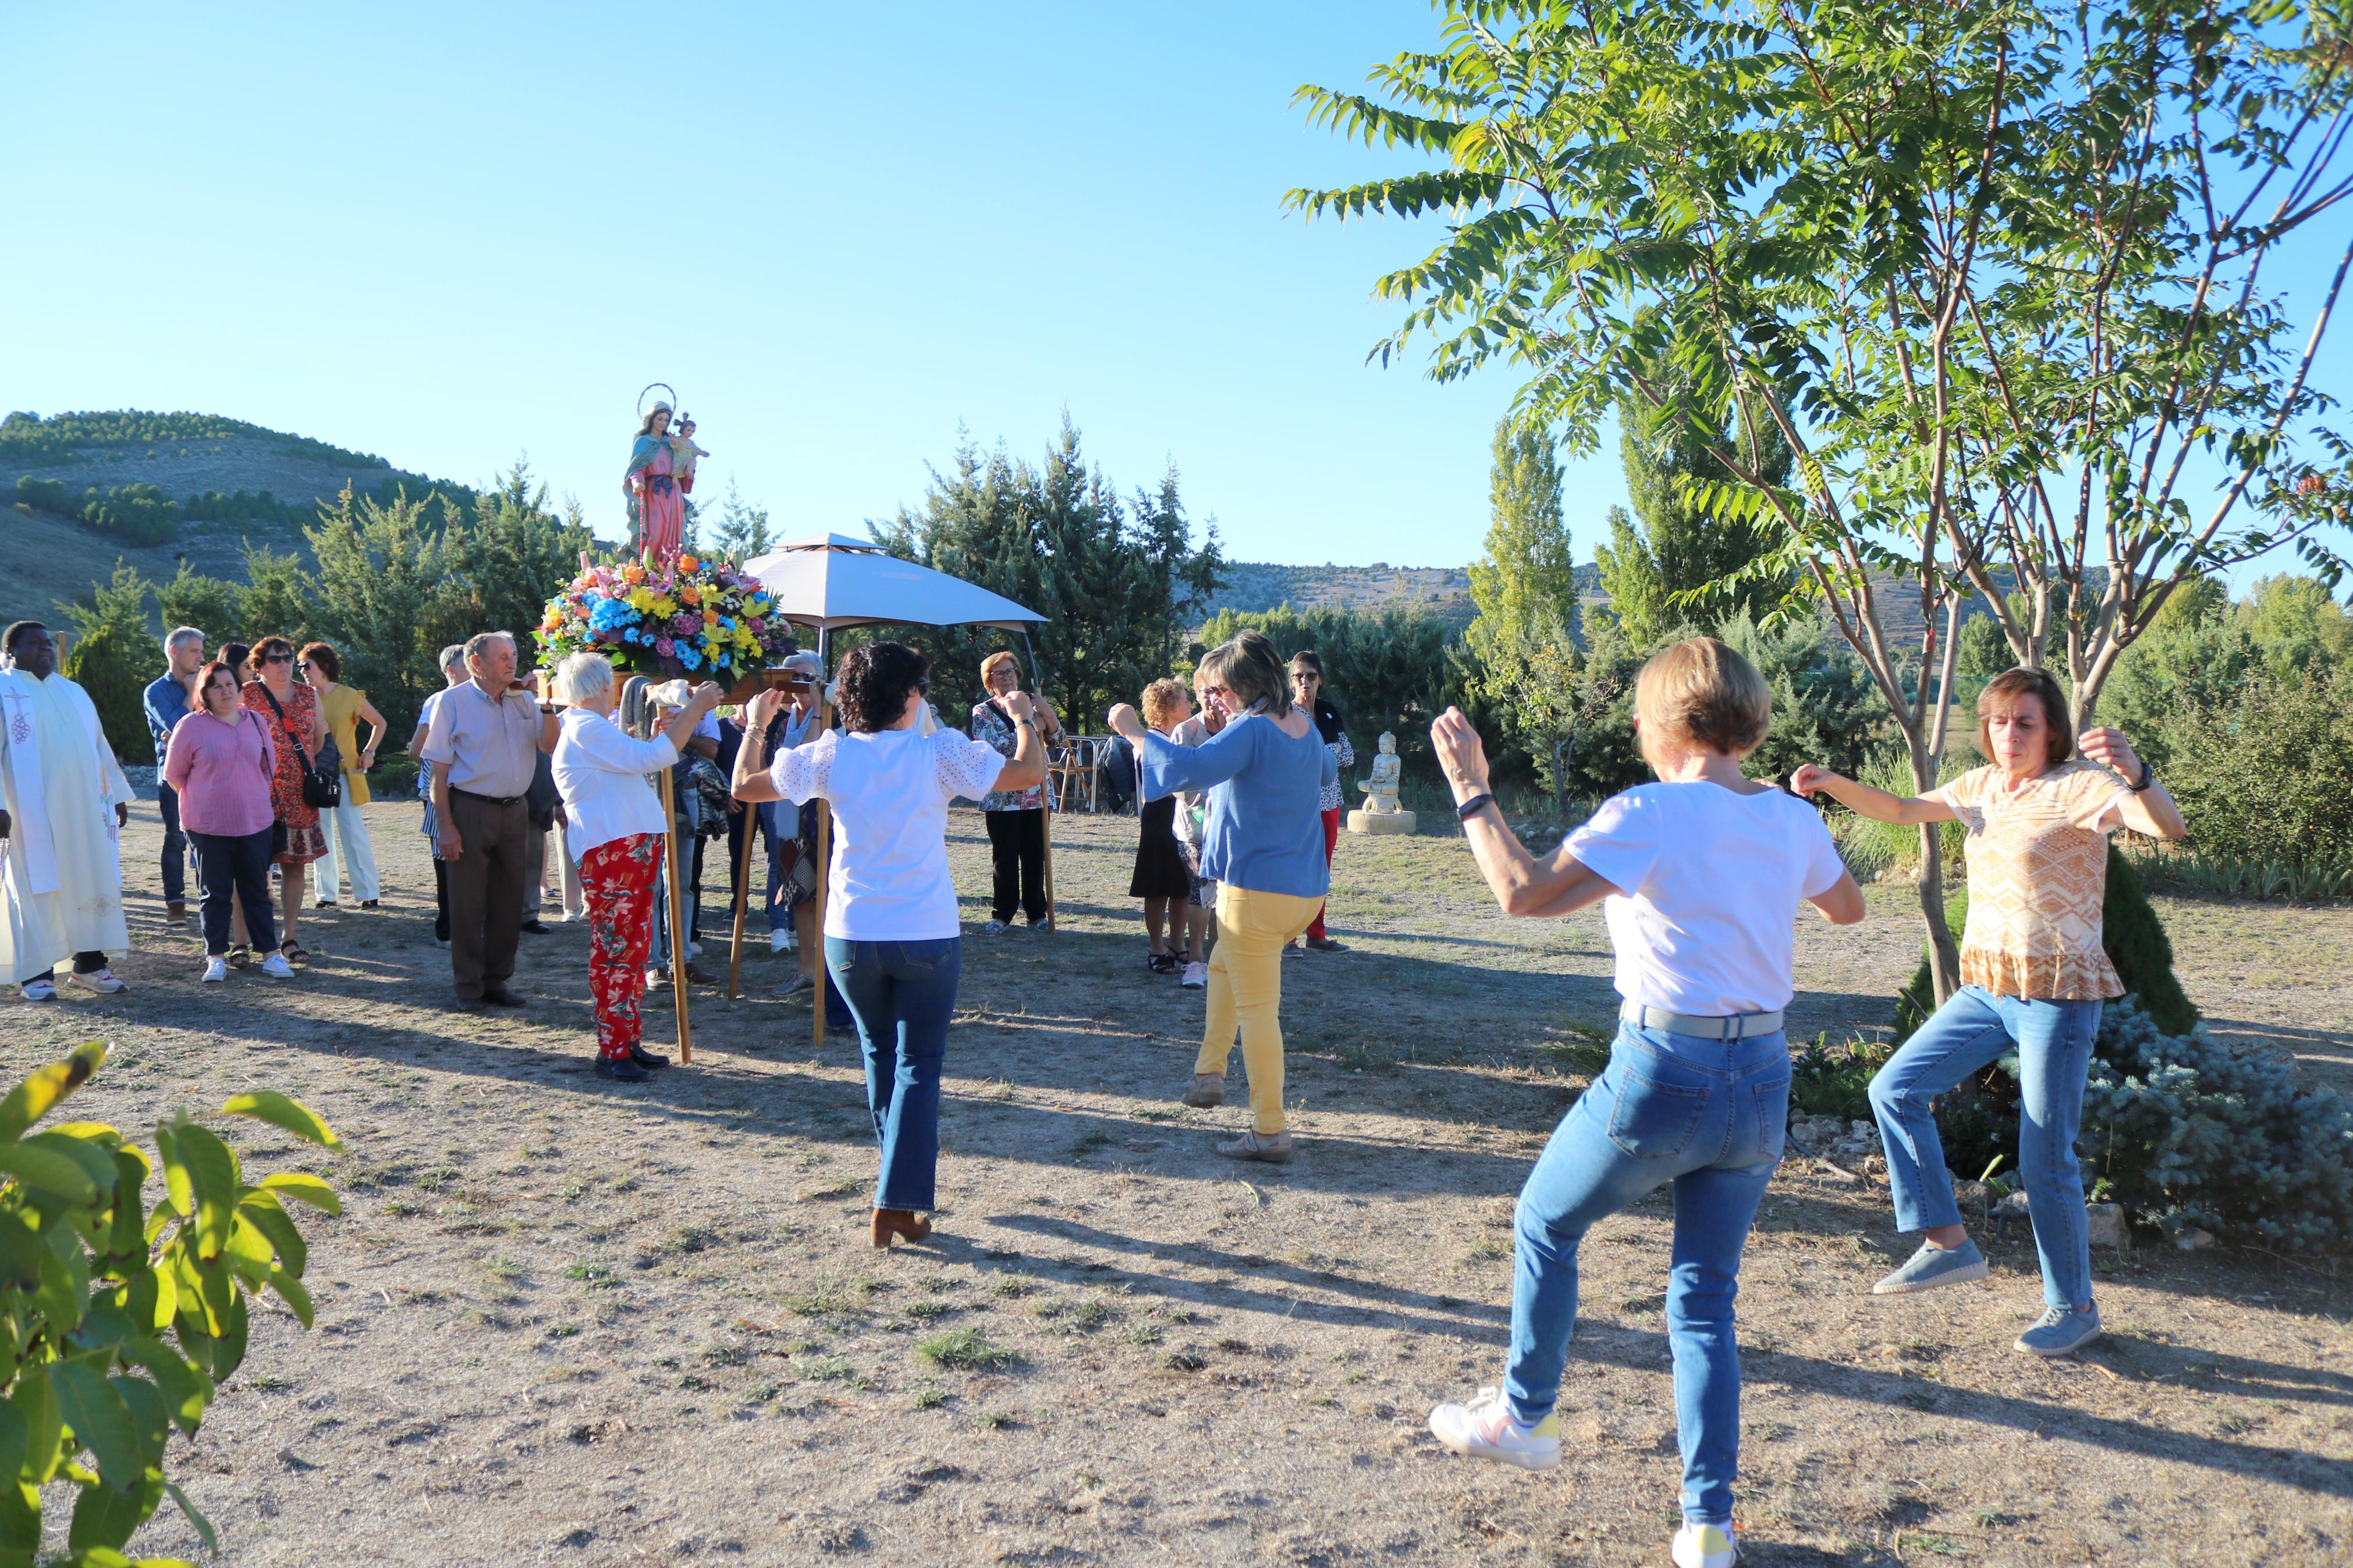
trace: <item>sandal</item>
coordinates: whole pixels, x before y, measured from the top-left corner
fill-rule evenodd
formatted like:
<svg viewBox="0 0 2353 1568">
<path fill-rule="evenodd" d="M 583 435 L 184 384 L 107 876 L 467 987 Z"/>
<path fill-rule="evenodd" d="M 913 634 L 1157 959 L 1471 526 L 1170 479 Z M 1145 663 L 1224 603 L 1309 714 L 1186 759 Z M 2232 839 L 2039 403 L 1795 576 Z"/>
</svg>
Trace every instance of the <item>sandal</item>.
<svg viewBox="0 0 2353 1568">
<path fill-rule="evenodd" d="M 243 942 L 231 944 L 227 953 L 227 962 L 230 967 L 241 970 L 250 966 L 251 959 L 249 944 Z"/>
<path fill-rule="evenodd" d="M 311 956 L 295 940 L 290 938 L 281 943 L 279 950 L 280 954 L 289 963 L 300 965 L 310 962 Z"/>
<path fill-rule="evenodd" d="M 1148 954 L 1147 966 L 1151 973 L 1157 974 L 1169 974 L 1177 973 L 1180 966 L 1174 954 L 1166 952 Z"/>
</svg>

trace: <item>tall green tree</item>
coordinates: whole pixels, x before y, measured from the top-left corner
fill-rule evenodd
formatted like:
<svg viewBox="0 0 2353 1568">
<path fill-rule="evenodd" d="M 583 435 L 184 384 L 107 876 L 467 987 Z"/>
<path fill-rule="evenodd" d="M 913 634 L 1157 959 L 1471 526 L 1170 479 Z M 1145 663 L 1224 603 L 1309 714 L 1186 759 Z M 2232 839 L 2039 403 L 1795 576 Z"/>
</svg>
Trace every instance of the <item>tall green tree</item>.
<svg viewBox="0 0 2353 1568">
<path fill-rule="evenodd" d="M 1566 758 L 1595 696 L 1577 642 L 1578 611 L 1569 533 L 1563 518 L 1561 472 L 1555 443 L 1538 429 L 1517 427 L 1506 418 L 1495 429 L 1491 467 L 1491 520 L 1482 559 L 1470 568 L 1471 591 L 1479 612 L 1465 634 L 1464 652 L 1475 670 L 1476 695 L 1485 700 L 1485 717 L 1503 721 L 1499 740 L 1520 750 L 1562 797 L 1567 792 Z"/>
<path fill-rule="evenodd" d="M 501 476 L 492 490 L 477 496 L 470 519 L 448 528 L 441 545 L 446 568 L 458 585 L 472 631 L 496 629 L 512 632 L 525 658 L 535 657 L 536 631 L 547 601 L 577 574 L 582 554 L 593 548 L 594 539 L 575 500 L 561 517 L 548 508 L 548 491 L 521 461 Z"/>
<path fill-rule="evenodd" d="M 90 605 L 60 604 L 72 630 L 64 642 L 59 671 L 84 688 L 97 711 L 107 741 L 121 762 L 145 765 L 152 755 L 152 734 L 143 714 L 143 689 L 164 668 L 163 646 L 148 626 L 145 584 L 135 569 L 120 560 L 109 582 L 94 584 Z"/>
<path fill-rule="evenodd" d="M 1947 738 L 1961 600 L 1982 596 L 2021 659 L 2063 654 L 2079 721 L 2094 711 L 2106 674 L 2174 591 L 2207 572 L 2289 543 L 2327 578 L 2345 568 L 2335 543 L 2353 489 L 2353 446 L 2331 428 L 2308 373 L 2353 254 L 2339 250 L 2325 288 L 2291 300 L 2278 252 L 2350 193 L 2343 130 L 2353 90 L 2353 42 L 2340 9 L 2253 0 L 2000 0 L 1971 6 L 1926 0 L 1842 8 L 1729 0 L 1442 0 L 1445 40 L 1377 70 L 1373 94 L 1304 88 L 1299 96 L 1317 122 L 1419 155 L 1399 174 L 1290 197 L 1308 215 L 1443 216 L 1449 228 L 1433 254 L 1379 280 L 1405 319 L 1374 352 L 1386 360 L 1428 331 L 1440 380 L 1502 361 L 1522 368 L 1519 416 L 1589 450 L 1607 415 L 1630 399 L 1678 422 L 1732 478 L 1690 489 L 1711 517 L 1775 524 L 1775 556 L 1815 594 L 1888 704 L 1916 788 L 1934 785 Z M 1921 904 L 1939 998 L 1958 980 L 1936 856 L 1925 841 Z M 1785 484 L 1725 437 L 1739 407 L 1771 421 L 1792 454 Z M 1901 649 L 1883 610 L 1889 593 L 1916 599 L 1921 642 Z M 1992 573 L 2002 564 L 2029 598 L 2034 624 L 2018 625 Z M 2211 501 L 2192 492 L 2221 469 Z"/>
<path fill-rule="evenodd" d="M 1610 511 L 1610 542 L 1595 549 L 1596 563 L 1611 606 L 1636 648 L 1650 648 L 1686 625 L 1708 632 L 1734 616 L 1765 616 L 1783 605 L 1792 587 L 1791 574 L 1778 561 L 1778 525 L 1761 516 L 1715 515 L 1699 499 L 1712 487 L 1731 483 L 1736 477 L 1713 454 L 1725 447 L 1746 454 L 1764 484 L 1784 485 L 1791 467 L 1788 447 L 1767 420 L 1742 416 L 1730 428 L 1696 435 L 1696 416 L 1630 399 L 1620 403 L 1620 455 L 1632 510 Z"/>
<path fill-rule="evenodd" d="M 409 734 L 425 696 L 443 684 L 436 664 L 439 648 L 481 629 L 451 578 L 441 531 L 430 526 L 431 498 L 398 492 L 385 503 L 345 487 L 309 534 L 315 557 L 323 633 L 343 656 L 345 681 L 367 692 L 397 737 Z"/>
<path fill-rule="evenodd" d="M 753 506 L 741 496 L 734 479 L 731 475 L 724 495 L 721 498 L 712 521 L 711 548 L 739 563 L 766 552 L 774 543 L 768 510 Z"/>
<path fill-rule="evenodd" d="M 1096 730 L 1113 702 L 1134 701 L 1145 683 L 1167 671 L 1177 626 L 1218 585 L 1222 563 L 1213 523 L 1197 545 L 1186 522 L 1174 469 L 1131 515 L 1110 479 L 1086 463 L 1076 427 L 1067 417 L 1039 467 L 1014 461 L 1000 449 L 986 458 L 967 438 L 960 444 L 951 472 L 934 470 L 923 506 L 867 526 L 884 550 L 987 587 L 1045 616 L 1031 633 L 1042 690 L 1076 731 Z M 987 628 L 892 629 L 887 634 L 923 647 L 934 658 L 934 700 L 953 723 L 979 696 L 977 667 L 982 656 L 1019 640 Z"/>
</svg>

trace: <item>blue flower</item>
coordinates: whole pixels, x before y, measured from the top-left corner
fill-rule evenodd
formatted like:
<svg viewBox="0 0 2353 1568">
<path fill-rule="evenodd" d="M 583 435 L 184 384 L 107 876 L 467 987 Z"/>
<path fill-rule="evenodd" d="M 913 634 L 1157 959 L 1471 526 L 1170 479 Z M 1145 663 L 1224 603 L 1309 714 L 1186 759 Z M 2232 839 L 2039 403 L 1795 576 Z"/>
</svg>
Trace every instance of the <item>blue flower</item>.
<svg viewBox="0 0 2353 1568">
<path fill-rule="evenodd" d="M 681 662 L 686 668 L 691 670 L 699 668 L 703 662 L 702 656 L 692 647 L 681 641 L 677 647 L 677 653 Z"/>
</svg>

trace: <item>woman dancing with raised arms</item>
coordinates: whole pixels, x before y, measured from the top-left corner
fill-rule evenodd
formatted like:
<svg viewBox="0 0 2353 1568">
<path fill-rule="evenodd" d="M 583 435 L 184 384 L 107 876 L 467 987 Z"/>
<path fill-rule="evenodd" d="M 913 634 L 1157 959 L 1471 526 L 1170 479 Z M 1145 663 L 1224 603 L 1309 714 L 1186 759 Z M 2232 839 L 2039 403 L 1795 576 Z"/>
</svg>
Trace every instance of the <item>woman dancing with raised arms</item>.
<svg viewBox="0 0 2353 1568">
<path fill-rule="evenodd" d="M 1518 1196 L 1511 1340 L 1503 1386 L 1431 1412 L 1430 1429 L 1452 1452 L 1546 1470 L 1560 1461 L 1556 1399 L 1577 1307 L 1577 1248 L 1589 1227 L 1672 1182 L 1674 1226 L 1666 1309 L 1683 1469 L 1683 1525 L 1670 1546 L 1677 1568 L 1727 1568 L 1736 1556 L 1730 1526 L 1739 1429 L 1739 1370 L 1733 1308 L 1745 1239 L 1784 1145 L 1790 1068 L 1782 1014 L 1792 994 L 1793 923 L 1802 900 L 1841 926 L 1862 920 L 1865 903 L 1815 811 L 1786 794 L 1742 775 L 1739 763 L 1767 735 L 1771 693 L 1753 667 L 1722 641 L 1696 637 L 1660 652 L 1642 668 L 1636 691 L 1638 741 L 1658 780 L 1610 798 L 1545 862 L 1531 858 L 1497 809 L 1480 739 L 1458 710 L 1449 709 L 1430 731 L 1478 864 L 1507 915 L 1561 916 L 1604 900 L 1623 1013 L 1608 1067 L 1564 1116 Z"/>
<path fill-rule="evenodd" d="M 1901 798 L 1808 763 L 1791 776 L 1799 794 L 1824 791 L 1863 816 L 1905 826 L 1957 819 L 1965 825 L 1969 910 L 1960 948 L 1960 987 L 1883 1067 L 1868 1089 L 1885 1152 L 1899 1231 L 1926 1233 L 1916 1254 L 1873 1287 L 1876 1294 L 1909 1293 L 1987 1277 L 1988 1264 L 1961 1225 L 1933 1112 L 1933 1100 L 2004 1055 L 2018 1053 L 2021 1090 L 2020 1160 L 2044 1285 L 2045 1313 L 2016 1340 L 2014 1349 L 2045 1356 L 2069 1355 L 2103 1331 L 2092 1291 L 2084 1197 L 2074 1147 L 2086 1078 L 2105 999 L 2123 993 L 2102 941 L 2108 833 L 2119 826 L 2153 837 L 2179 838 L 2186 829 L 2179 809 L 2121 731 L 2094 728 L 2080 738 L 2086 761 L 2073 760 L 2065 696 L 2048 671 L 2016 668 L 1993 679 L 1977 700 L 1981 751 L 1993 760 L 1923 797 Z"/>
<path fill-rule="evenodd" d="M 733 796 L 749 803 L 824 797 L 831 803 L 835 837 L 824 909 L 825 963 L 854 1017 L 866 1066 L 870 1110 L 881 1157 L 871 1226 L 875 1247 L 923 1240 L 932 1226 L 916 1212 L 934 1209 L 941 1076 L 961 963 L 960 924 L 944 847 L 948 802 L 957 795 L 977 800 L 994 789 L 1024 790 L 1042 783 L 1046 764 L 1031 697 L 1016 689 L 1000 698 L 1018 736 L 1011 758 L 949 729 L 923 734 L 929 661 L 906 646 L 881 641 L 851 650 L 840 667 L 838 688 L 842 727 L 767 761 L 766 736 L 785 692 L 763 690 L 750 705 L 733 783 Z"/>
</svg>

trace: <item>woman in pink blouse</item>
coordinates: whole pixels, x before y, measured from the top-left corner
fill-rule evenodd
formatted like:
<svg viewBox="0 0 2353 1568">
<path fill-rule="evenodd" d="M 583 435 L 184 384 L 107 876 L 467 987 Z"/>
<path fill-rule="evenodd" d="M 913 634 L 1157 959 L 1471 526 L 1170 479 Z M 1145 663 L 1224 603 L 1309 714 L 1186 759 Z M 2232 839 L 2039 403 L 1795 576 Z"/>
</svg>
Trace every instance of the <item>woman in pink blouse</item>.
<svg viewBox="0 0 2353 1568">
<path fill-rule="evenodd" d="M 196 852 L 207 956 L 203 980 L 216 983 L 227 980 L 233 898 L 241 900 L 249 932 L 267 954 L 261 972 L 275 978 L 291 978 L 294 971 L 276 945 L 269 879 L 275 826 L 272 789 L 278 752 L 268 722 L 240 705 L 238 679 L 232 667 L 216 659 L 198 673 L 196 707 L 179 720 L 169 735 L 163 776 L 178 795 L 183 826 Z"/>
</svg>

